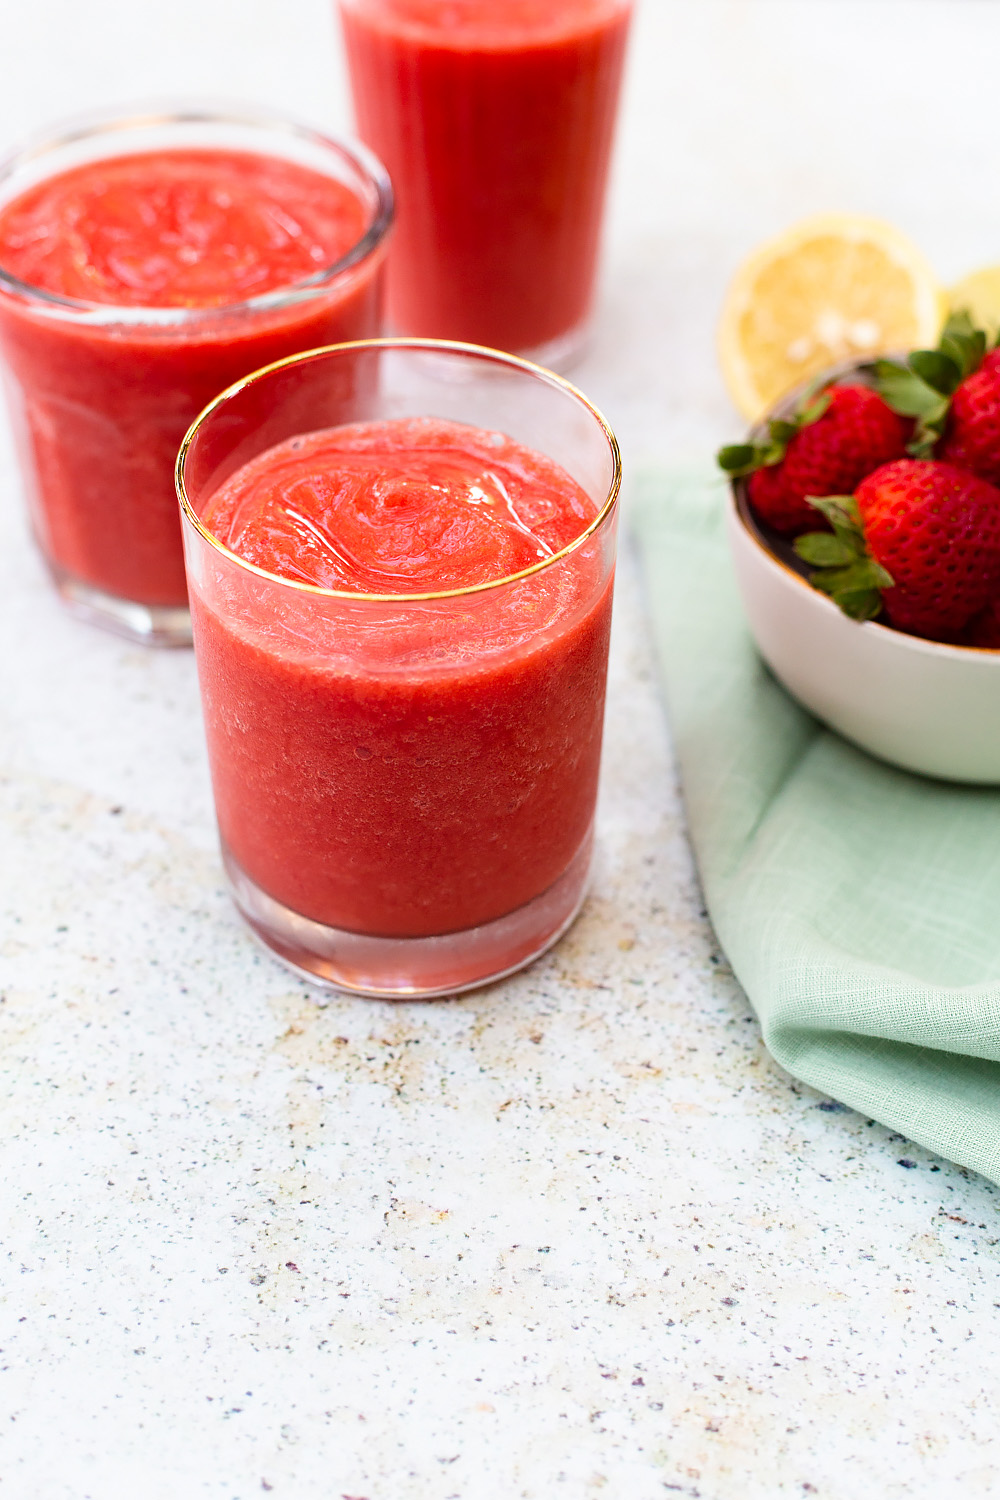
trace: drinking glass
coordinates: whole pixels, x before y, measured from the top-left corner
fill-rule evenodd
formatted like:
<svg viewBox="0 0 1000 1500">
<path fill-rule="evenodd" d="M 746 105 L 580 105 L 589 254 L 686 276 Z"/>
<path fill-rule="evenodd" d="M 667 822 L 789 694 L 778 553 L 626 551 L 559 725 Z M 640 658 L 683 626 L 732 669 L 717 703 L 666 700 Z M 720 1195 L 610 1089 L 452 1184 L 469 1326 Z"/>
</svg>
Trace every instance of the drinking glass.
<svg viewBox="0 0 1000 1500">
<path fill-rule="evenodd" d="M 294 121 L 265 111 L 189 107 L 126 116 L 97 115 L 64 125 L 0 161 L 0 206 L 43 181 L 84 164 L 164 150 L 231 149 L 298 164 L 346 185 L 365 207 L 365 232 L 343 257 L 300 280 L 239 302 L 213 307 L 141 307 L 75 300 L 23 282 L 0 265 L 0 351 L 33 531 L 62 600 L 74 613 L 136 641 L 160 645 L 190 644 L 190 628 L 173 473 L 178 444 L 201 407 L 234 380 L 265 363 L 318 344 L 379 334 L 381 327 L 382 267 L 393 210 L 390 183 L 380 162 L 362 145 L 335 140 Z"/>
<path fill-rule="evenodd" d="M 568 927 L 583 900 L 591 857 L 611 612 L 620 458 L 614 434 L 592 404 L 558 376 L 496 351 L 429 340 L 379 340 L 321 349 L 280 361 L 235 384 L 203 411 L 184 440 L 177 466 L 196 653 L 224 865 L 240 912 L 263 942 L 298 971 L 353 993 L 401 998 L 455 993 L 516 970 L 545 950 Z M 568 547 L 511 576 L 438 593 L 374 595 L 323 588 L 268 572 L 230 552 L 201 521 L 212 496 L 237 469 L 281 442 L 340 424 L 430 416 L 504 434 L 556 462 L 590 496 L 594 518 Z"/>
<path fill-rule="evenodd" d="M 565 369 L 579 356 L 586 342 L 593 298 L 610 155 L 632 4 L 628 0 L 339 0 L 358 132 L 386 162 L 398 198 L 398 228 L 388 259 L 388 322 L 394 333 L 464 340 L 515 352 L 546 366 Z"/>
</svg>

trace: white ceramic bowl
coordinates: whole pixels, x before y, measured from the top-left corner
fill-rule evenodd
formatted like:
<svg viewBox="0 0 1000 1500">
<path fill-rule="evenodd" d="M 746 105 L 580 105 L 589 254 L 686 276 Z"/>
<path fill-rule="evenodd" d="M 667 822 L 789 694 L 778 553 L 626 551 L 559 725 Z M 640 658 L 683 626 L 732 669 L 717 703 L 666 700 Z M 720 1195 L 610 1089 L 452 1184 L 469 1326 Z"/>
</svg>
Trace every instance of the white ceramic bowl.
<svg viewBox="0 0 1000 1500">
<path fill-rule="evenodd" d="M 928 642 L 874 622 L 856 623 L 807 581 L 807 570 L 788 546 L 764 534 L 747 505 L 745 482 L 735 481 L 729 506 L 728 533 L 735 569 L 750 627 L 762 656 L 785 688 L 826 724 L 871 753 L 905 769 L 963 783 L 1000 784 L 1000 652 Z M 782 403 L 782 415 L 792 403 Z"/>
</svg>

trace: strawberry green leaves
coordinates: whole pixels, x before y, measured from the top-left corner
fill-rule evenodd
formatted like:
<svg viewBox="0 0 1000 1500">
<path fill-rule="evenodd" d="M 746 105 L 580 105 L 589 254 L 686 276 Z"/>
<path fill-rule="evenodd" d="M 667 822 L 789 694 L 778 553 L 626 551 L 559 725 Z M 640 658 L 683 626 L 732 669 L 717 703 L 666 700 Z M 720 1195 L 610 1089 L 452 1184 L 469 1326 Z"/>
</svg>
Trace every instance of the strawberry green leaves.
<svg viewBox="0 0 1000 1500">
<path fill-rule="evenodd" d="M 733 478 L 745 477 L 760 467 L 781 461 L 782 453 L 778 452 L 774 458 L 769 457 L 771 450 L 768 445 L 747 444 L 725 445 L 717 451 L 717 462 L 727 475 Z"/>
<path fill-rule="evenodd" d="M 949 316 L 939 342 L 939 352 L 950 359 L 959 369 L 963 379 L 978 368 L 987 350 L 988 340 L 985 331 L 975 326 L 968 311 L 962 310 Z"/>
<path fill-rule="evenodd" d="M 898 415 L 916 419 L 914 435 L 906 448 L 911 456 L 921 458 L 929 457 L 943 433 L 950 404 L 950 394 L 943 394 L 925 382 L 918 371 L 880 359 L 875 366 L 877 389 L 884 400 Z"/>
<path fill-rule="evenodd" d="M 914 436 L 907 448 L 912 457 L 928 458 L 943 435 L 952 397 L 963 380 L 979 368 L 987 349 L 986 333 L 974 326 L 968 313 L 963 311 L 950 315 L 936 350 L 916 350 L 908 358 L 905 366 L 881 359 L 875 364 L 876 386 L 886 403 L 901 416 L 917 419 Z"/>
<path fill-rule="evenodd" d="M 829 520 L 833 532 L 808 533 L 796 539 L 794 545 L 797 555 L 816 569 L 810 576 L 810 583 L 831 598 L 851 618 L 860 621 L 874 619 L 882 609 L 881 590 L 893 586 L 892 576 L 870 556 L 864 536 L 856 501 L 852 496 L 830 496 L 826 497 L 809 497 L 809 503 Z"/>
<path fill-rule="evenodd" d="M 817 421 L 829 408 L 832 397 L 828 388 L 817 392 L 810 388 L 791 420 L 776 419 L 769 422 L 767 441 L 755 444 L 748 443 L 725 446 L 718 451 L 717 460 L 720 467 L 732 478 L 745 477 L 760 468 L 776 465 L 784 459 L 789 443 L 799 431 Z"/>
</svg>

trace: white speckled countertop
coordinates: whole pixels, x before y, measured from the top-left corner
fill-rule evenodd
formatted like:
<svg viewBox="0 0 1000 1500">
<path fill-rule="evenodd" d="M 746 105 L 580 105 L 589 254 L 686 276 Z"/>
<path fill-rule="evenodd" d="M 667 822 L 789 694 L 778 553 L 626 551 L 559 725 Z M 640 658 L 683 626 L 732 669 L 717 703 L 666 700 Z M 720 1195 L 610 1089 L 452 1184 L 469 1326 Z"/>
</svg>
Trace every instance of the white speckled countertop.
<svg viewBox="0 0 1000 1500">
<path fill-rule="evenodd" d="M 147 654 L 72 623 L 59 612 L 26 539 L 13 463 L 4 447 L 0 473 L 0 945 L 4 1298 L 0 1334 L 0 1497 L 26 1500 L 551 1500 L 560 1497 L 875 1500 L 996 1494 L 998 1191 L 796 1084 L 772 1065 L 705 920 L 693 874 L 633 565 L 625 557 L 618 600 L 596 886 L 580 921 L 556 951 L 524 975 L 457 1002 L 397 1006 L 318 997 L 253 948 L 221 889 L 190 654 Z M 1000 7 L 970 0 L 645 0 L 639 21 L 613 208 L 604 299 L 593 350 L 576 377 L 620 429 L 627 463 L 692 461 L 737 429 L 715 374 L 710 332 L 726 275 L 754 240 L 803 212 L 840 206 L 889 215 L 919 239 L 946 278 L 1000 255 L 993 177 Z M 327 0 L 36 0 L 9 5 L 0 60 L 0 135 L 5 141 L 76 108 L 174 93 L 255 98 L 340 127 L 348 115 Z"/>
</svg>

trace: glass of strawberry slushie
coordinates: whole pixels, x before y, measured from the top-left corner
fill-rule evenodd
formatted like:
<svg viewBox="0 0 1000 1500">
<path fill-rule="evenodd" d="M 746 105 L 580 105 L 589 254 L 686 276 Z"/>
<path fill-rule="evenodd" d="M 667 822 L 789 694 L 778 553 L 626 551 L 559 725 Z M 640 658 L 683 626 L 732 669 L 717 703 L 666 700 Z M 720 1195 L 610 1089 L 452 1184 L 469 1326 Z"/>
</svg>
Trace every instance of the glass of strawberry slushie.
<svg viewBox="0 0 1000 1500">
<path fill-rule="evenodd" d="M 223 856 L 238 907 L 256 934 L 295 969 L 347 991 L 396 999 L 454 993 L 516 970 L 545 950 L 569 926 L 583 899 L 590 865 L 610 626 L 620 463 L 615 435 L 588 401 L 557 376 L 495 351 L 426 340 L 381 340 L 321 349 L 276 363 L 225 391 L 189 429 L 177 465 L 196 653 Z"/>
<path fill-rule="evenodd" d="M 388 316 L 393 332 L 468 341 L 508 350 L 553 368 L 567 368 L 585 345 L 592 304 L 611 147 L 632 5 L 630 0 L 338 0 L 359 133 L 386 163 L 398 197 L 399 223 L 388 265 Z"/>
<path fill-rule="evenodd" d="M 95 115 L 32 143 L 0 163 L 0 349 L 34 531 L 57 588 L 73 612 L 137 641 L 168 645 L 191 643 L 173 470 L 178 444 L 199 410 L 224 387 L 257 367 L 307 347 L 380 333 L 382 268 L 392 213 L 392 192 L 383 167 L 364 147 L 327 138 L 308 127 L 264 112 L 191 108 L 126 117 Z"/>
</svg>

